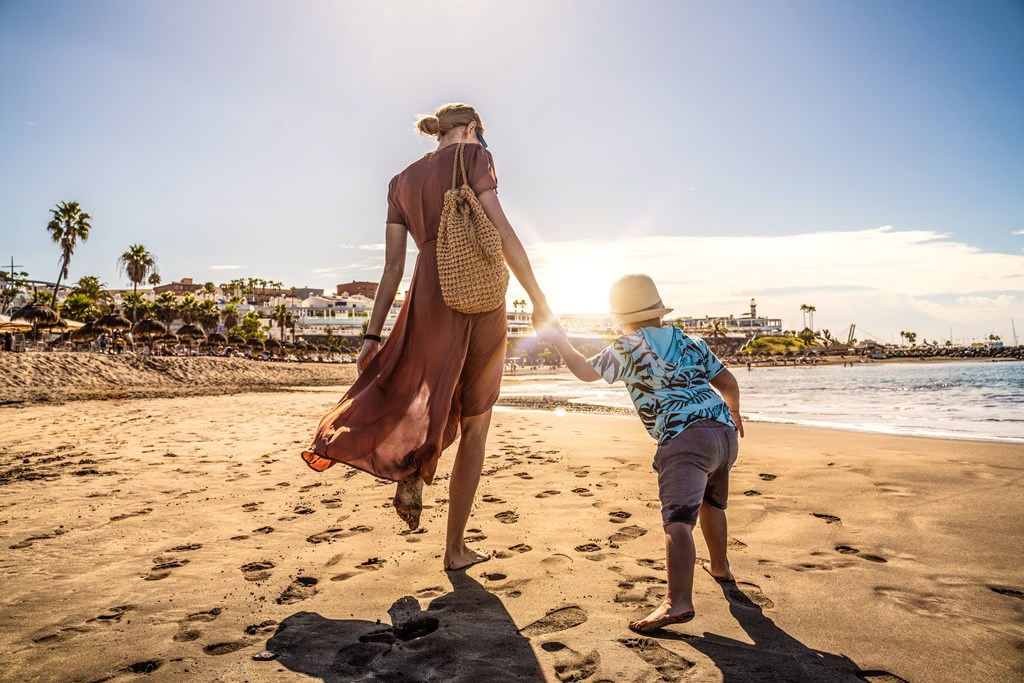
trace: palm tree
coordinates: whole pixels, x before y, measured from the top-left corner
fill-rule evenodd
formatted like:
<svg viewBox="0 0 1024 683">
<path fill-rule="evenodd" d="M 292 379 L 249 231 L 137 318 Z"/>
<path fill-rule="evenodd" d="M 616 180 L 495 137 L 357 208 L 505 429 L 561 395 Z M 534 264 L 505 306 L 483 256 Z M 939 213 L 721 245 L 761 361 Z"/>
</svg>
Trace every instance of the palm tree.
<svg viewBox="0 0 1024 683">
<path fill-rule="evenodd" d="M 280 330 L 280 339 L 284 341 L 284 328 L 292 323 L 293 319 L 292 313 L 285 304 L 278 304 L 274 309 L 270 316 L 272 321 L 277 322 Z"/>
<path fill-rule="evenodd" d="M 217 290 L 216 285 L 212 282 L 206 282 L 202 287 L 201 291 L 204 296 L 208 298 L 215 295 Z"/>
<path fill-rule="evenodd" d="M 178 306 L 178 311 L 185 324 L 195 323 L 197 316 L 199 303 L 196 297 L 191 293 L 187 293 L 182 298 Z"/>
<path fill-rule="evenodd" d="M 83 294 L 95 301 L 105 294 L 104 290 L 107 284 L 101 282 L 97 276 L 82 276 L 76 283 L 71 291 Z"/>
<path fill-rule="evenodd" d="M 200 303 L 197 309 L 196 316 L 199 323 L 208 334 L 215 331 L 220 321 L 220 314 L 215 301 L 208 299 Z"/>
<path fill-rule="evenodd" d="M 61 259 L 61 266 L 55 283 L 53 292 L 54 308 L 59 313 L 59 308 L 57 304 L 57 295 L 61 279 L 67 277 L 70 259 L 79 240 L 83 242 L 87 241 L 91 227 L 91 216 L 82 210 L 77 201 L 59 203 L 56 208 L 50 210 L 53 217 L 47 225 L 47 229 L 53 242 L 60 245 L 62 254 Z"/>
<path fill-rule="evenodd" d="M 222 309 L 221 314 L 225 328 L 229 330 L 239 325 L 240 321 L 240 317 L 239 312 L 234 303 L 230 303 Z"/>
<path fill-rule="evenodd" d="M 156 272 L 156 259 L 142 244 L 133 244 L 119 257 L 117 262 L 119 270 L 125 274 L 133 284 L 133 294 L 137 294 L 138 285 L 146 281 L 151 274 Z M 133 322 L 138 322 L 136 305 L 133 305 L 131 318 Z"/>
<path fill-rule="evenodd" d="M 158 272 L 152 272 L 147 279 L 147 283 L 152 286 L 158 286 L 162 280 Z"/>
<path fill-rule="evenodd" d="M 158 319 L 169 326 L 178 316 L 178 303 L 176 297 L 170 292 L 164 292 L 157 297 L 153 305 Z"/>
<path fill-rule="evenodd" d="M 816 310 L 816 307 L 806 304 L 801 304 L 800 309 L 803 314 L 803 325 L 805 329 L 813 328 L 813 314 Z M 808 325 L 808 315 L 810 315 L 810 325 Z"/>
</svg>

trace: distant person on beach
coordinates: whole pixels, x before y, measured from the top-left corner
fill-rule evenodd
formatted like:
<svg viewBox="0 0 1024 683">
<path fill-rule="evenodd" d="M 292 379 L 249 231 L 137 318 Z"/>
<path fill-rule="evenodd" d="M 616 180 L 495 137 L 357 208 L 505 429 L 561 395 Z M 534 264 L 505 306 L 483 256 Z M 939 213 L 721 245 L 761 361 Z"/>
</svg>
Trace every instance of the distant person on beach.
<svg viewBox="0 0 1024 683">
<path fill-rule="evenodd" d="M 541 338 L 554 344 L 571 372 L 582 381 L 623 381 L 648 432 L 659 441 L 653 464 L 657 473 L 667 557 L 668 585 L 665 601 L 646 618 L 630 623 L 631 630 L 646 634 L 671 624 L 688 622 L 696 616 L 691 596 L 696 555 L 692 532 L 699 518 L 711 561 L 702 567 L 717 581 L 734 582 L 727 555 L 727 507 L 729 473 L 738 455 L 738 437 L 743 437 L 738 382 L 701 339 L 690 338 L 676 326 L 662 324 L 662 317 L 674 309 L 665 307 L 653 281 L 646 275 L 627 275 L 613 284 L 610 295 L 612 315 L 610 320 L 619 324 L 623 334 L 589 360 L 575 349 L 561 330 L 550 326 L 539 330 Z"/>
<path fill-rule="evenodd" d="M 468 104 L 448 104 L 417 121 L 417 131 L 437 139 L 437 148 L 414 162 L 390 180 L 385 235 L 385 264 L 357 364 L 360 376 L 338 404 L 324 416 L 309 448 L 301 455 L 310 467 L 320 472 L 340 462 L 399 483 L 393 502 L 396 511 L 412 530 L 418 528 L 423 484 L 432 482 L 441 453 L 462 433 L 451 475 L 444 567 L 454 571 L 490 558 L 466 546 L 464 533 L 480 478 L 492 409 L 500 390 L 507 340 L 507 322 L 504 304 L 485 313 L 463 314 L 445 305 L 439 283 L 436 242 L 445 192 L 452 187 L 456 152 L 462 142 L 467 180 L 500 236 L 505 261 L 531 299 L 535 319 L 549 320 L 551 314 L 523 247 L 499 204 L 493 160 L 483 138 L 484 126 L 477 111 Z M 409 234 L 419 250 L 409 292 L 387 342 L 382 345 L 381 332 L 403 276 Z"/>
</svg>

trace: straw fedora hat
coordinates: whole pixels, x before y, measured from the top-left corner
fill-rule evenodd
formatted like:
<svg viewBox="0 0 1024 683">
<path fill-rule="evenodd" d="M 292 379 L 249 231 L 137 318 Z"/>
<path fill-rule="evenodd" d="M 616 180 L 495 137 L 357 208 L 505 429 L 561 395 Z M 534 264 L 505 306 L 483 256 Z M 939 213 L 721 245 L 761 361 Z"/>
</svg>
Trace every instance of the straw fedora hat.
<svg viewBox="0 0 1024 683">
<path fill-rule="evenodd" d="M 607 319 L 611 322 L 622 323 L 632 323 L 662 317 L 674 309 L 665 306 L 654 282 L 648 275 L 640 274 L 632 274 L 624 276 L 612 284 L 610 291 L 610 302 L 611 314 Z"/>
</svg>

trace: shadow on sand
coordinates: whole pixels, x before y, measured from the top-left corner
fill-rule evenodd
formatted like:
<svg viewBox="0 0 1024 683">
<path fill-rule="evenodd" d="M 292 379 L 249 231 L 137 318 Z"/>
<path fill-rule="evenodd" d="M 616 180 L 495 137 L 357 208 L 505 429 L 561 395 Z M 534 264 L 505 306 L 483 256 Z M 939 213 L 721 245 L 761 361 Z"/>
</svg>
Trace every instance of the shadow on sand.
<svg viewBox="0 0 1024 683">
<path fill-rule="evenodd" d="M 719 583 L 733 616 L 753 641 L 753 645 L 708 632 L 702 636 L 675 634 L 660 637 L 680 640 L 709 657 L 720 670 L 724 683 L 735 683 L 753 681 L 769 681 L 811 683 L 861 682 L 882 683 L 907 683 L 904 679 L 883 670 L 863 670 L 846 656 L 819 651 L 808 647 L 776 625 L 748 595 L 735 583 Z M 634 648 L 642 647 L 649 650 L 660 647 L 652 640 L 635 639 Z"/>
<path fill-rule="evenodd" d="M 528 640 L 522 636 L 501 601 L 462 571 L 447 574 L 454 590 L 433 600 L 424 611 L 413 597 L 400 598 L 390 610 L 392 625 L 364 620 L 332 620 L 312 612 L 299 612 L 285 619 L 267 643 L 267 649 L 277 655 L 275 663 L 294 671 L 319 678 L 328 683 L 355 681 L 387 681 L 391 683 L 407 683 L 433 681 L 544 681 L 541 669 Z"/>
</svg>

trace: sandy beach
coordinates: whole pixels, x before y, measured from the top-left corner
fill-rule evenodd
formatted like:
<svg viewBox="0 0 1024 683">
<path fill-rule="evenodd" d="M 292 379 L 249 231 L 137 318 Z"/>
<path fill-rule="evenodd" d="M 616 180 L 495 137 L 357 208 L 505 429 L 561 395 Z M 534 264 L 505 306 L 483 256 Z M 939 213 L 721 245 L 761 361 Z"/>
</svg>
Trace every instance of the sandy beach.
<svg viewBox="0 0 1024 683">
<path fill-rule="evenodd" d="M 1024 446 L 883 436 L 750 423 L 733 478 L 730 517 L 735 586 L 717 584 L 701 571 L 695 579 L 696 620 L 652 637 L 638 637 L 625 626 L 660 600 L 664 575 L 651 441 L 634 417 L 497 409 L 481 488 L 470 526 L 476 547 L 494 553 L 491 561 L 451 575 L 442 571 L 441 557 L 450 453 L 444 457 L 436 486 L 428 487 L 422 531 L 406 533 L 389 506 L 393 485 L 340 466 L 319 475 L 298 459 L 320 414 L 339 397 L 340 388 L 308 387 L 282 392 L 0 407 L 0 536 L 3 543 L 0 637 L 3 681 L 75 681 L 187 680 L 208 681 L 444 681 L 519 680 L 576 681 L 909 681 L 1018 680 L 1024 671 L 1024 571 L 1020 560 Z"/>
</svg>

